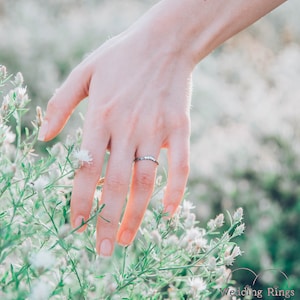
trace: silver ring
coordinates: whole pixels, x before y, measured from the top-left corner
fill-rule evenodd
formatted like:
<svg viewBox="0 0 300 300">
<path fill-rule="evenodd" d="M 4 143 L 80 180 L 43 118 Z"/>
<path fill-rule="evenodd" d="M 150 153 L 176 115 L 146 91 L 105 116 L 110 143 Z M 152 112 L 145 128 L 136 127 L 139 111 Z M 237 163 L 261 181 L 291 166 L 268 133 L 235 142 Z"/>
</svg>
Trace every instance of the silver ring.
<svg viewBox="0 0 300 300">
<path fill-rule="evenodd" d="M 135 158 L 134 161 L 135 162 L 139 161 L 148 160 L 152 161 L 158 165 L 159 165 L 159 163 L 154 157 L 150 155 L 145 155 L 147 156 L 137 157 Z"/>
</svg>

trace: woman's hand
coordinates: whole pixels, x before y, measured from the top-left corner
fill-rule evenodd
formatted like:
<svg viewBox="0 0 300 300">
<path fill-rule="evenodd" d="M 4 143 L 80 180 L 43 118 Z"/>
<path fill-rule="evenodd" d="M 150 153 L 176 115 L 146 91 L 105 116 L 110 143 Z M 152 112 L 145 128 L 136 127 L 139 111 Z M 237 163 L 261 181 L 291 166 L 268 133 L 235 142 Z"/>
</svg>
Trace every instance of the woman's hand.
<svg viewBox="0 0 300 300">
<path fill-rule="evenodd" d="M 136 157 L 153 156 L 156 160 L 162 147 L 168 148 L 168 181 L 163 201 L 166 212 L 172 215 L 176 209 L 183 195 L 189 170 L 189 147 L 190 125 L 189 109 L 190 103 L 190 82 L 192 69 L 201 59 L 227 39 L 248 26 L 286 0 L 221 1 L 217 0 L 204 1 L 192 0 L 162 0 L 128 30 L 106 43 L 87 58 L 73 71 L 63 85 L 49 102 L 44 122 L 40 134 L 40 140 L 50 140 L 60 132 L 76 105 L 88 95 L 89 103 L 84 125 L 82 148 L 89 151 L 93 158 L 92 163 L 84 165 L 75 175 L 71 204 L 71 222 L 75 228 L 89 218 L 95 189 L 102 169 L 105 152 L 109 148 L 110 156 L 106 172 L 102 196 L 100 202 L 105 205 L 97 224 L 97 251 L 104 256 L 111 256 L 115 239 L 124 246 L 130 244 L 134 238 L 141 222 L 153 190 L 157 164 L 150 160 L 142 160 L 132 163 Z M 119 223 L 129 189 L 129 195 L 121 225 Z"/>
<path fill-rule="evenodd" d="M 101 173 L 106 150 L 111 151 L 105 175 L 105 179 L 100 203 L 105 205 L 97 222 L 97 237 L 96 248 L 100 255 L 108 256 L 112 254 L 115 240 L 122 245 L 128 245 L 133 241 L 148 205 L 154 186 L 157 164 L 149 159 L 133 162 L 136 157 L 152 156 L 158 159 L 161 148 L 168 148 L 168 181 L 163 201 L 166 212 L 172 215 L 180 203 L 184 192 L 189 170 L 189 148 L 190 126 L 189 110 L 190 104 L 190 80 L 192 68 L 190 63 L 184 60 L 182 53 L 175 51 L 173 46 L 155 41 L 137 26 L 108 41 L 88 57 L 73 70 L 65 82 L 48 103 L 45 119 L 40 132 L 40 139 L 46 141 L 54 138 L 62 129 L 74 109 L 81 100 L 88 96 L 88 108 L 85 118 L 81 149 L 88 150 L 93 162 L 84 164 L 75 174 L 71 205 L 71 222 L 74 228 L 81 225 L 90 215 L 95 189 Z M 125 211 L 120 227 L 120 218 L 125 205 Z M 128 202 L 124 202 L 129 191 Z"/>
</svg>

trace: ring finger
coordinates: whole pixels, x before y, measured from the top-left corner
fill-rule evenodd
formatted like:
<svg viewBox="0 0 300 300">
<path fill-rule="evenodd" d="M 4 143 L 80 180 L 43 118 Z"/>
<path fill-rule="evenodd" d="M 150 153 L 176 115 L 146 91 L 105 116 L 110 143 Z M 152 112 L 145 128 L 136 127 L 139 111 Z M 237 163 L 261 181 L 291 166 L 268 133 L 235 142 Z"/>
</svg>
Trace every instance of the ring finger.
<svg viewBox="0 0 300 300">
<path fill-rule="evenodd" d="M 132 242 L 138 230 L 150 200 L 154 186 L 157 167 L 158 163 L 156 159 L 159 154 L 160 147 L 155 147 L 152 146 L 140 148 L 136 153 L 135 163 L 133 169 L 132 182 L 131 184 L 129 197 L 126 209 L 118 233 L 117 240 L 120 245 L 127 246 Z"/>
</svg>

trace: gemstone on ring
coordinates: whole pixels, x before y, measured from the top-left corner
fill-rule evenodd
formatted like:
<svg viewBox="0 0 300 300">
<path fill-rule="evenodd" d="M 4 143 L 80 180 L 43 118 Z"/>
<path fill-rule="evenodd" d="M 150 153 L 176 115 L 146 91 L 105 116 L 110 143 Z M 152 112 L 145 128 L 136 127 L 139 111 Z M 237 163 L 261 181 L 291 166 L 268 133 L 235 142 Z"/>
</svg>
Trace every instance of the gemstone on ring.
<svg viewBox="0 0 300 300">
<path fill-rule="evenodd" d="M 147 156 L 137 157 L 135 158 L 134 161 L 135 162 L 139 161 L 148 160 L 152 161 L 158 165 L 159 165 L 159 162 L 155 159 L 156 158 L 150 155 L 145 155 Z"/>
</svg>

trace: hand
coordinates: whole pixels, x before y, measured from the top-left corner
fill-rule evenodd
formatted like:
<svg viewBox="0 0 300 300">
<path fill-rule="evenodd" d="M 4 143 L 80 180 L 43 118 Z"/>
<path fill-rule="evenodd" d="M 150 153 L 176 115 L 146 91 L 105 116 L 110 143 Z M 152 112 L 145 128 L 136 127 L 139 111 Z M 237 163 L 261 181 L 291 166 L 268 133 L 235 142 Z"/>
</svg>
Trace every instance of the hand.
<svg viewBox="0 0 300 300">
<path fill-rule="evenodd" d="M 190 104 L 190 93 L 191 65 L 180 52 L 173 51 L 167 43 L 157 43 L 153 37 L 147 37 L 142 27 L 132 29 L 108 41 L 99 48 L 75 68 L 61 87 L 49 101 L 44 121 L 40 133 L 40 139 L 46 141 L 53 139 L 62 129 L 74 109 L 81 100 L 88 96 L 88 108 L 85 118 L 81 148 L 89 151 L 93 159 L 91 163 L 83 165 L 75 174 L 71 205 L 71 224 L 76 227 L 89 218 L 96 186 L 100 176 L 107 148 L 110 154 L 100 203 L 105 205 L 97 222 L 97 237 L 96 248 L 99 254 L 106 256 L 112 255 L 115 240 L 122 245 L 129 245 L 133 240 L 140 225 L 153 191 L 157 166 L 153 161 L 144 160 L 133 163 L 135 158 L 150 155 L 158 159 L 161 148 L 168 148 L 168 181 L 163 201 L 165 210 L 171 215 L 175 212 L 183 196 L 189 170 Z M 119 227 L 121 215 L 129 189 L 129 195 L 122 221 Z"/>
</svg>

